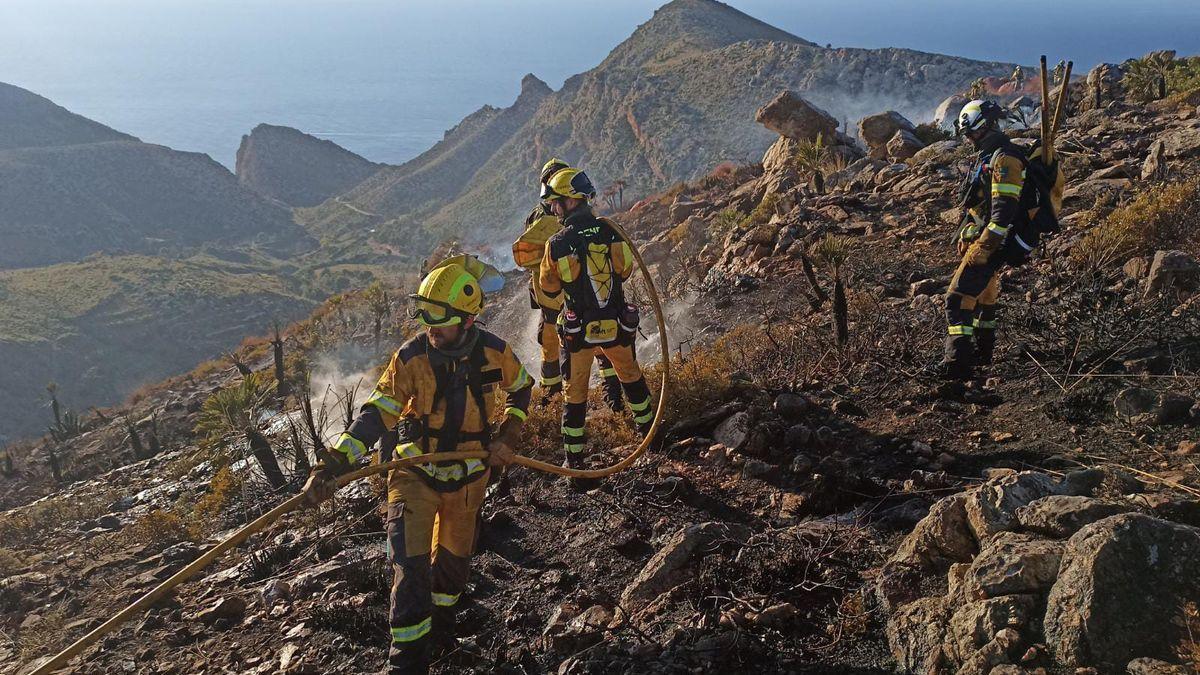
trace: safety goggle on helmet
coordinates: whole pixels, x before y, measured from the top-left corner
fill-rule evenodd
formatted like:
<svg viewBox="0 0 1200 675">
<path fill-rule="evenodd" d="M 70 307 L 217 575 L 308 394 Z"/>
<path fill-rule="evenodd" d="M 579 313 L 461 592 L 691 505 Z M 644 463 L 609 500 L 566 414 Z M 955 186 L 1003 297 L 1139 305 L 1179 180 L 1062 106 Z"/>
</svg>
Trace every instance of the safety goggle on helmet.
<svg viewBox="0 0 1200 675">
<path fill-rule="evenodd" d="M 586 174 L 580 169 L 567 168 L 556 172 L 542 186 L 540 197 L 542 201 L 552 201 L 557 199 L 566 198 L 585 200 L 591 200 L 596 196 L 596 189 Z"/>
<path fill-rule="evenodd" d="M 960 136 L 989 126 L 998 124 L 1006 115 L 1005 110 L 997 104 L 988 100 L 973 100 L 966 104 L 962 109 L 956 123 L 956 135 Z"/>
<path fill-rule="evenodd" d="M 416 293 L 409 295 L 411 305 L 408 311 L 409 317 L 428 327 L 441 327 L 461 324 L 480 313 L 483 308 L 485 294 L 498 292 L 504 287 L 504 277 L 495 267 L 481 261 L 475 255 L 461 254 L 442 261 L 423 279 Z"/>
</svg>

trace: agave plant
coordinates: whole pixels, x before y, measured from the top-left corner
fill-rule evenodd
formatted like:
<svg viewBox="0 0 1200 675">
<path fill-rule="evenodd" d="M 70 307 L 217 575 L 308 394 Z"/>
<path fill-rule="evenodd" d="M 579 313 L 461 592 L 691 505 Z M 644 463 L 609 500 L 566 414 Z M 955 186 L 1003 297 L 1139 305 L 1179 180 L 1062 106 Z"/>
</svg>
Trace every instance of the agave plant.
<svg viewBox="0 0 1200 675">
<path fill-rule="evenodd" d="M 204 439 L 205 444 L 211 447 L 226 446 L 235 439 L 245 441 L 268 482 L 275 489 L 282 487 L 286 482 L 276 457 L 260 426 L 260 413 L 273 396 L 274 387 L 264 373 L 253 373 L 240 381 L 216 391 L 204 403 L 200 412 L 196 430 Z"/>
<path fill-rule="evenodd" d="M 823 168 L 829 159 L 830 153 L 828 147 L 824 145 L 823 135 L 819 133 L 813 141 L 806 140 L 799 142 L 793 156 L 793 164 L 796 170 L 803 175 L 811 176 L 816 190 L 818 194 L 824 194 L 824 179 Z"/>
<path fill-rule="evenodd" d="M 832 309 L 836 340 L 839 347 L 848 343 L 848 306 L 842 274 L 842 269 L 849 258 L 853 241 L 847 237 L 828 234 L 812 247 L 811 253 L 814 258 L 828 267 L 834 283 Z"/>
</svg>

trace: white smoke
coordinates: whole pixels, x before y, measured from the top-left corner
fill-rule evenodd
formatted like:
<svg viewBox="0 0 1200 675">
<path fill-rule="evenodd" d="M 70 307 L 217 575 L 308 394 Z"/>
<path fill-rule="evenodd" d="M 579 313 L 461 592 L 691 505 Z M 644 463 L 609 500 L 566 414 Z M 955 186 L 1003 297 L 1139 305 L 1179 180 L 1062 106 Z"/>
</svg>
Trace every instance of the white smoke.
<svg viewBox="0 0 1200 675">
<path fill-rule="evenodd" d="M 355 412 L 364 403 L 372 391 L 378 376 L 376 367 L 359 368 L 360 359 L 348 358 L 347 350 L 358 352 L 366 351 L 353 345 L 349 345 L 333 353 L 322 354 L 314 359 L 310 377 L 311 403 L 319 433 L 327 445 L 331 445 L 345 428 L 344 411 L 348 398 Z"/>
</svg>

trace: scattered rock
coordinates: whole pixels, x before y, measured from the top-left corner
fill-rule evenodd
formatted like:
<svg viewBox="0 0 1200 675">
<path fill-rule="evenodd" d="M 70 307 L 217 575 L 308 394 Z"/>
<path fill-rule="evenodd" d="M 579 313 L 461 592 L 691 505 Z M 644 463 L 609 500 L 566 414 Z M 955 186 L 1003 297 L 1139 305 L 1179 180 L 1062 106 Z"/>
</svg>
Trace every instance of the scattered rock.
<svg viewBox="0 0 1200 675">
<path fill-rule="evenodd" d="M 1190 412 L 1196 400 L 1189 396 L 1173 392 L 1166 392 L 1158 399 L 1158 420 L 1160 424 L 1173 424 L 1187 421 L 1190 416 Z"/>
<path fill-rule="evenodd" d="M 1029 471 L 990 480 L 967 495 L 965 509 L 971 530 L 979 541 L 984 541 L 999 532 L 1012 528 L 1016 521 L 1016 509 L 1042 497 L 1059 493 L 1060 489 L 1051 477 L 1043 473 Z"/>
<path fill-rule="evenodd" d="M 891 651 L 901 672 L 939 673 L 945 657 L 942 648 L 946 623 L 951 612 L 944 597 L 931 596 L 908 603 L 898 608 L 889 618 L 886 628 L 886 633 Z"/>
<path fill-rule="evenodd" d="M 246 609 L 246 602 L 237 596 L 228 596 L 218 600 L 215 604 L 204 610 L 198 612 L 191 618 L 207 625 L 214 625 L 219 621 L 224 620 L 228 622 L 241 621 Z"/>
<path fill-rule="evenodd" d="M 1161 177 L 1164 172 L 1166 159 L 1166 149 L 1165 142 L 1161 139 L 1157 139 L 1151 145 L 1147 156 L 1142 166 L 1140 177 L 1144 180 L 1151 180 Z"/>
<path fill-rule="evenodd" d="M 1185 252 L 1176 250 L 1156 252 L 1150 267 L 1146 288 L 1146 295 L 1168 288 L 1179 288 L 1185 290 L 1195 290 L 1200 284 L 1200 263 Z"/>
<path fill-rule="evenodd" d="M 1114 407 L 1117 415 L 1127 420 L 1131 420 L 1141 415 L 1154 411 L 1157 406 L 1159 397 L 1156 391 L 1142 387 L 1130 387 L 1120 392 L 1114 400 Z"/>
<path fill-rule="evenodd" d="M 891 560 L 917 566 L 930 571 L 945 571 L 953 562 L 970 562 L 978 549 L 968 523 L 966 508 L 967 494 L 957 494 L 943 499 L 934 504 L 927 515 L 902 542 Z"/>
<path fill-rule="evenodd" d="M 1183 638 L 1182 628 L 1168 620 L 1171 610 L 1180 606 L 1183 600 L 1200 598 L 1200 575 L 1196 575 L 1196 560 L 1200 559 L 1200 529 L 1167 522 L 1143 514 L 1116 515 L 1084 527 L 1067 542 L 1058 579 L 1050 591 L 1044 623 L 1047 644 L 1056 658 L 1068 666 L 1091 665 L 1112 673 L 1119 670 L 1133 657 L 1173 658 L 1173 647 Z"/>
<path fill-rule="evenodd" d="M 716 442 L 736 452 L 744 447 L 749 436 L 751 424 L 751 417 L 748 412 L 742 411 L 733 414 L 718 425 L 714 431 L 713 437 Z"/>
<path fill-rule="evenodd" d="M 1152 658 L 1139 658 L 1131 661 L 1126 665 L 1126 673 L 1129 675 L 1193 675 L 1193 671 L 1183 666 L 1176 665 Z"/>
<path fill-rule="evenodd" d="M 957 127 L 957 120 L 962 109 L 969 101 L 966 97 L 958 94 L 954 94 L 943 100 L 937 107 L 934 112 L 933 121 L 940 129 L 947 131 L 955 131 Z"/>
<path fill-rule="evenodd" d="M 901 129 L 896 131 L 886 145 L 886 152 L 888 157 L 894 161 L 901 161 L 906 160 L 916 155 L 926 145 L 912 131 Z"/>
<path fill-rule="evenodd" d="M 782 393 L 775 397 L 773 404 L 774 411 L 784 419 L 789 421 L 793 421 L 803 416 L 808 410 L 810 405 L 807 399 L 800 395 L 792 393 Z"/>
<path fill-rule="evenodd" d="M 1003 628 L 1028 626 L 1033 616 L 1037 598 L 1032 595 L 1009 595 L 969 603 L 956 609 L 950 619 L 944 647 L 947 655 L 958 662 L 962 662 L 992 639 Z"/>
<path fill-rule="evenodd" d="M 915 297 L 929 295 L 937 295 L 942 293 L 945 289 L 945 285 L 942 281 L 935 279 L 924 279 L 910 284 L 910 297 Z"/>
<path fill-rule="evenodd" d="M 622 592 L 621 601 L 624 607 L 634 607 L 654 598 L 675 585 L 680 577 L 682 568 L 686 566 L 696 551 L 720 538 L 728 538 L 740 541 L 748 539 L 750 532 L 744 526 L 726 523 L 707 522 L 682 528 L 668 539 Z"/>
<path fill-rule="evenodd" d="M 669 216 L 672 222 L 676 224 L 681 224 L 691 216 L 696 214 L 700 210 L 712 206 L 709 202 L 701 200 L 695 201 L 687 199 L 681 194 L 675 200 L 672 204 L 669 211 Z"/>
</svg>

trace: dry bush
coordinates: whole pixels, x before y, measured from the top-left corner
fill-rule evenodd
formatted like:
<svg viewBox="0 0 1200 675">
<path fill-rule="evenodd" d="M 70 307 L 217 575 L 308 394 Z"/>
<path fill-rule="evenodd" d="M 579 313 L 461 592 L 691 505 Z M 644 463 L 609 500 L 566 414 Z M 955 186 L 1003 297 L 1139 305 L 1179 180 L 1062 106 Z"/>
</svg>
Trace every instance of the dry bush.
<svg viewBox="0 0 1200 675">
<path fill-rule="evenodd" d="M 745 217 L 742 213 L 730 207 L 719 212 L 710 220 L 708 228 L 710 239 L 717 241 L 721 240 L 730 232 L 739 227 Z"/>
<path fill-rule="evenodd" d="M 115 490 L 95 494 L 57 496 L 39 501 L 22 508 L 12 510 L 0 515 L 0 541 L 10 542 L 19 541 L 40 541 L 48 534 L 69 525 L 103 515 L 109 511 L 109 507 L 118 496 Z"/>
<path fill-rule="evenodd" d="M 64 628 L 68 621 L 75 619 L 76 615 L 64 601 L 44 611 L 39 611 L 40 620 L 30 629 L 20 631 L 16 641 L 17 650 L 22 659 L 29 659 L 57 651 L 64 641 Z"/>
<path fill-rule="evenodd" d="M 201 536 L 218 531 L 223 528 L 222 512 L 237 497 L 242 487 L 242 479 L 227 466 L 219 469 L 210 481 L 209 491 L 200 498 L 193 509 L 189 528 L 194 535 Z"/>
<path fill-rule="evenodd" d="M 1195 602 L 1190 601 L 1185 603 L 1175 621 L 1183 630 L 1184 637 L 1177 651 L 1182 663 L 1194 670 L 1200 670 L 1200 609 Z"/>
<path fill-rule="evenodd" d="M 1179 249 L 1200 256 L 1200 241 L 1193 235 L 1200 225 L 1200 181 L 1192 180 L 1184 182 L 1155 187 L 1141 193 L 1130 203 L 1113 211 L 1106 219 L 1087 232 L 1071 252 L 1071 260 L 1078 267 L 1094 273 L 1100 273 L 1120 265 L 1133 256 L 1153 254 L 1156 250 Z"/>
<path fill-rule="evenodd" d="M 776 193 L 765 193 L 757 206 L 751 212 L 742 223 L 742 227 L 749 227 L 755 225 L 767 223 L 775 213 L 780 196 Z"/>
<path fill-rule="evenodd" d="M 116 539 L 127 545 L 152 545 L 164 548 L 182 541 L 194 541 L 198 539 L 184 519 L 177 512 L 158 509 L 154 509 L 141 517 L 117 533 Z"/>
<path fill-rule="evenodd" d="M 14 550 L 7 548 L 0 548 L 0 579 L 16 574 L 23 570 L 26 566 L 24 555 Z"/>
</svg>

